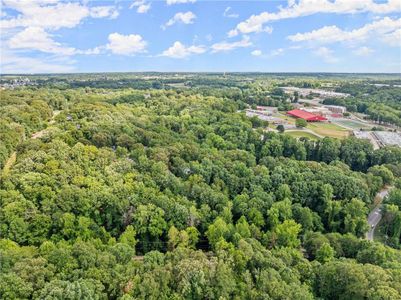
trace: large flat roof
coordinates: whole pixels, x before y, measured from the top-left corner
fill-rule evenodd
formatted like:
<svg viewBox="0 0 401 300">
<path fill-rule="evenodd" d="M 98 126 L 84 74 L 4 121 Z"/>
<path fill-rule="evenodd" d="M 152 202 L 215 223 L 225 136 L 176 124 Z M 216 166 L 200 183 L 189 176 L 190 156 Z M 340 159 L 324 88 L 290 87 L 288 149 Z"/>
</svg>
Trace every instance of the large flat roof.
<svg viewBox="0 0 401 300">
<path fill-rule="evenodd" d="M 297 118 L 301 118 L 306 120 L 307 121 L 322 121 L 327 120 L 326 118 L 309 112 L 298 109 L 294 109 L 294 110 L 289 111 L 286 113 Z"/>
</svg>

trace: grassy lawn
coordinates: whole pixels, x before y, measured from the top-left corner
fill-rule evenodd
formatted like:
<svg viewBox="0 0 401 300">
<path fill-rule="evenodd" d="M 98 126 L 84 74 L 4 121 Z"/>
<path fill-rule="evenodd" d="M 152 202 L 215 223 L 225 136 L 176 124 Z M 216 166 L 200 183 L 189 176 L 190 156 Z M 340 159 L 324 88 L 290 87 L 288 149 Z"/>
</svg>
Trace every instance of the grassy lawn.
<svg viewBox="0 0 401 300">
<path fill-rule="evenodd" d="M 349 131 L 346 129 L 335 124 L 331 123 L 315 122 L 317 123 L 308 123 L 307 127 L 315 132 L 320 135 L 325 136 L 343 139 L 349 136 Z"/>
<path fill-rule="evenodd" d="M 356 130 L 361 128 L 366 129 L 368 129 L 372 127 L 368 125 L 361 122 L 356 121 L 352 120 L 336 120 L 336 121 L 339 125 L 343 125 L 354 129 Z"/>
<path fill-rule="evenodd" d="M 295 124 L 295 118 L 291 117 L 281 113 L 274 115 L 275 117 L 285 120 L 289 123 L 291 124 Z"/>
<path fill-rule="evenodd" d="M 170 83 L 166 84 L 166 85 L 176 88 L 190 88 L 183 83 Z"/>
<path fill-rule="evenodd" d="M 308 138 L 312 140 L 316 140 L 320 138 L 310 132 L 302 131 L 288 131 L 284 133 L 296 138 L 304 137 Z"/>
</svg>

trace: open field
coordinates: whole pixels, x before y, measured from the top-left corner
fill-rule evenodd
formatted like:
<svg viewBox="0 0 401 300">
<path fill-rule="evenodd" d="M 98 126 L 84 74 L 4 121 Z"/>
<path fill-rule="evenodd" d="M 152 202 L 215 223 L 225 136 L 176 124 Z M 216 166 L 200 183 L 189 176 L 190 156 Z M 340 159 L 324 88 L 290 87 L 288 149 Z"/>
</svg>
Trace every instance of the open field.
<svg viewBox="0 0 401 300">
<path fill-rule="evenodd" d="M 354 120 L 341 119 L 333 121 L 340 126 L 342 126 L 354 129 L 354 130 L 361 129 L 369 129 L 373 126 L 368 126 L 370 125 Z"/>
<path fill-rule="evenodd" d="M 277 117 L 286 121 L 290 124 L 295 124 L 295 118 L 288 116 L 284 114 L 278 113 L 280 114 L 275 115 L 275 117 Z"/>
<path fill-rule="evenodd" d="M 293 130 L 295 131 L 290 131 L 284 132 L 287 134 L 293 137 L 297 138 L 304 137 L 308 138 L 312 140 L 316 140 L 320 138 L 319 137 L 309 132 L 300 130 Z"/>
<path fill-rule="evenodd" d="M 349 134 L 349 130 L 332 123 L 327 123 L 319 122 L 315 123 L 308 123 L 307 129 L 308 128 L 312 130 L 316 133 L 320 135 L 325 136 L 337 138 L 341 139 L 345 138 L 350 135 Z"/>
<path fill-rule="evenodd" d="M 165 84 L 167 85 L 174 88 L 190 88 L 183 83 L 167 83 L 169 84 Z"/>
</svg>

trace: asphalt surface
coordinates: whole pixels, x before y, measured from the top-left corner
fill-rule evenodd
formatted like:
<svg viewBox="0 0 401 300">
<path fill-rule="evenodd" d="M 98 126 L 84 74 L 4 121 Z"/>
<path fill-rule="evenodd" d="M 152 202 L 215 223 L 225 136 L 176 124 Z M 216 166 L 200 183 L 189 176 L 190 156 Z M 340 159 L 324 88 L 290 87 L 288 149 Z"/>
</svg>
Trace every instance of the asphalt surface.
<svg viewBox="0 0 401 300">
<path fill-rule="evenodd" d="M 374 232 L 376 228 L 382 217 L 381 202 L 388 194 L 391 188 L 391 186 L 380 191 L 375 197 L 379 198 L 380 204 L 374 208 L 368 216 L 369 231 L 367 232 L 366 237 L 369 240 L 373 241 L 374 237 Z"/>
<path fill-rule="evenodd" d="M 377 225 L 380 221 L 382 217 L 380 206 L 376 207 L 368 216 L 369 231 L 367 232 L 366 237 L 369 240 L 373 241 L 374 235 L 374 231 Z"/>
</svg>

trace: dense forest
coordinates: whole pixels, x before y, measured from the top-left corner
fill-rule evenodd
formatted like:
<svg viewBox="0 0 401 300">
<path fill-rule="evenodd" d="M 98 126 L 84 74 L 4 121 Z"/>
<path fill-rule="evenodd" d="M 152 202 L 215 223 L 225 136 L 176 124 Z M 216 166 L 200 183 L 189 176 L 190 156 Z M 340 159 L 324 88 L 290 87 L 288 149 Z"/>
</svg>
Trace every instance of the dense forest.
<svg viewBox="0 0 401 300">
<path fill-rule="evenodd" d="M 284 85 L 279 75 L 271 78 L 271 84 L 265 86 L 261 78 L 248 82 L 244 80 L 252 74 L 245 74 L 232 81 L 205 77 L 185 79 L 181 88 L 165 85 L 177 83 L 172 79 L 147 81 L 129 78 L 99 83 L 51 78 L 38 85 L 0 91 L 0 299 L 323 299 L 401 299 L 401 148 L 386 147 L 374 151 L 369 141 L 350 138 L 339 140 L 327 137 L 316 141 L 263 130 L 264 121 L 246 117 L 243 110 L 247 105 L 260 104 L 284 107 L 291 105 L 278 85 Z M 367 103 L 364 113 L 379 112 L 378 107 L 390 107 L 399 120 L 400 95 L 388 88 L 359 89 L 370 96 L 363 100 L 352 92 L 358 83 L 348 89 L 343 81 L 337 89 L 353 95 L 347 101 L 358 107 Z M 365 240 L 365 235 L 369 228 L 367 218 L 376 195 L 385 185 L 393 188 L 385 200 L 383 222 L 387 237 L 385 242 Z M 290 80 L 307 83 L 312 79 L 294 78 Z M 380 97 L 380 102 L 368 100 Z"/>
</svg>

